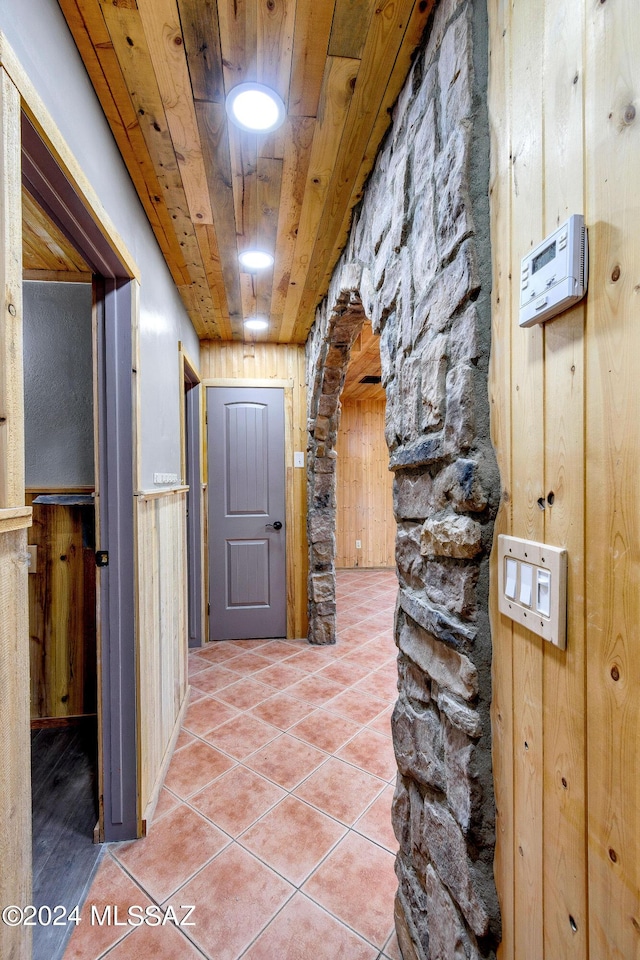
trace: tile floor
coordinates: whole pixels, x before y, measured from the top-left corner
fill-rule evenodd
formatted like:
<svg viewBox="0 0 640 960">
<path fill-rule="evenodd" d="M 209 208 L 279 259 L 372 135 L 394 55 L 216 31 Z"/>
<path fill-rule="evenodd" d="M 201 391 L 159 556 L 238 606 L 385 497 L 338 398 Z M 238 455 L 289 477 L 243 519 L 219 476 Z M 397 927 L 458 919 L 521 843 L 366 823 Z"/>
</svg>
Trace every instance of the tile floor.
<svg viewBox="0 0 640 960">
<path fill-rule="evenodd" d="M 395 839 L 389 822 L 396 768 L 388 724 L 396 694 L 396 667 L 392 628 L 397 582 L 392 571 L 340 571 L 338 575 L 338 643 L 330 647 L 311 647 L 304 641 L 261 640 L 217 643 L 189 655 L 191 700 L 150 832 L 144 840 L 108 846 L 63 960 L 147 960 L 238 960 L 401 960 L 393 929 Z M 125 925 L 129 905 L 156 909 L 155 917 L 184 919 L 186 905 L 195 905 L 189 925 Z M 102 918 L 106 905 L 112 905 L 111 924 L 91 923 L 91 911 Z M 121 925 L 114 924 L 116 904 Z"/>
</svg>

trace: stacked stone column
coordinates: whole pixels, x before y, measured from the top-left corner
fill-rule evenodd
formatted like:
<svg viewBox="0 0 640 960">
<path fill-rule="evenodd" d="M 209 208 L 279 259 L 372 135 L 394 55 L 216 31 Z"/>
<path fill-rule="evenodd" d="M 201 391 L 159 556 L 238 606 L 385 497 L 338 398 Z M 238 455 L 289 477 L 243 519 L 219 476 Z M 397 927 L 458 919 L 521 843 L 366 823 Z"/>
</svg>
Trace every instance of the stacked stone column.
<svg viewBox="0 0 640 960">
<path fill-rule="evenodd" d="M 310 639 L 318 644 L 335 641 L 335 441 L 339 420 L 339 398 L 351 346 L 365 315 L 379 334 L 386 402 L 386 435 L 394 477 L 394 510 L 397 523 L 396 559 L 399 584 L 395 629 L 398 654 L 399 695 L 391 722 L 398 771 L 392 818 L 398 842 L 396 928 L 405 960 L 471 960 L 494 956 L 501 930 L 493 875 L 494 807 L 491 765 L 491 643 L 488 614 L 488 561 L 500 486 L 489 434 L 488 374 L 491 266 L 489 246 L 486 5 L 480 0 L 441 0 L 393 113 L 393 121 L 353 220 L 349 239 L 308 341 L 309 436 Z"/>
</svg>

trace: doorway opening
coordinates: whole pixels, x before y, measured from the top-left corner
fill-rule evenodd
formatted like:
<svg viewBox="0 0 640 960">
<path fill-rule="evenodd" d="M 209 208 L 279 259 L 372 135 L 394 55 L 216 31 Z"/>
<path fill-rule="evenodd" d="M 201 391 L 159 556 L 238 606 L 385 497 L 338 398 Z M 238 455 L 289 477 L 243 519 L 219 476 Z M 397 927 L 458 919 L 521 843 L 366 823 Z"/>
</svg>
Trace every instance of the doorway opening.
<svg viewBox="0 0 640 960">
<path fill-rule="evenodd" d="M 25 503 L 32 508 L 33 524 L 28 530 L 29 574 L 28 578 L 30 646 L 32 827 L 33 849 L 33 903 L 38 908 L 60 903 L 73 908 L 99 860 L 100 847 L 93 843 L 99 818 L 98 785 L 97 668 L 93 377 L 92 294 L 91 275 L 83 271 L 58 271 L 59 278 L 68 273 L 63 282 L 53 282 L 45 269 L 33 266 L 56 247 L 55 257 L 49 266 L 66 259 L 64 239 L 33 200 L 26 194 L 23 203 L 24 268 L 23 305 L 25 412 Z M 39 924 L 34 931 L 33 960 L 49 960 L 60 955 L 66 938 L 65 928 Z M 31 242 L 37 226 L 41 242 L 39 258 Z"/>
<path fill-rule="evenodd" d="M 388 470 L 389 454 L 385 436 L 386 395 L 381 380 L 379 337 L 373 333 L 370 322 L 366 319 L 352 347 L 340 400 L 341 412 L 336 442 L 337 461 L 336 472 L 336 569 L 395 569 L 395 524 L 393 516 L 393 474 Z"/>
<path fill-rule="evenodd" d="M 92 823 L 91 840 L 132 839 L 138 835 L 133 502 L 134 465 L 133 350 L 135 327 L 134 300 L 130 275 L 76 189 L 24 112 L 21 127 L 24 243 L 22 249 L 26 297 L 27 350 L 25 354 L 27 474 L 32 469 L 29 496 L 33 502 L 35 546 L 33 584 L 32 650 L 32 706 L 37 719 L 81 727 L 82 735 L 73 748 L 86 754 Z M 33 629 L 40 616 L 42 629 Z"/>
</svg>

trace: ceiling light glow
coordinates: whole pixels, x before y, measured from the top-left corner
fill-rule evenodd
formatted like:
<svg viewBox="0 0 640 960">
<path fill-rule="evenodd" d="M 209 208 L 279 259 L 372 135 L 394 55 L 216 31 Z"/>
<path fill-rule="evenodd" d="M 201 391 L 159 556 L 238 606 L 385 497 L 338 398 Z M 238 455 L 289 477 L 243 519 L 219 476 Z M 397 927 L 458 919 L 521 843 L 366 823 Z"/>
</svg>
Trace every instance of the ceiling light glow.
<svg viewBox="0 0 640 960">
<path fill-rule="evenodd" d="M 272 266 L 274 262 L 274 258 L 269 252 L 258 250 L 246 250 L 239 254 L 239 259 L 242 266 L 249 270 L 256 270 L 265 269 Z"/>
<path fill-rule="evenodd" d="M 265 320 L 257 317 L 253 317 L 248 319 L 244 322 L 244 326 L 250 330 L 259 331 L 264 330 L 268 328 L 268 322 Z"/>
<path fill-rule="evenodd" d="M 240 83 L 231 90 L 226 99 L 226 108 L 229 118 L 239 127 L 244 130 L 261 133 L 268 133 L 274 131 L 283 123 L 285 116 L 285 109 L 283 101 L 276 92 L 262 84 L 252 82 Z"/>
</svg>

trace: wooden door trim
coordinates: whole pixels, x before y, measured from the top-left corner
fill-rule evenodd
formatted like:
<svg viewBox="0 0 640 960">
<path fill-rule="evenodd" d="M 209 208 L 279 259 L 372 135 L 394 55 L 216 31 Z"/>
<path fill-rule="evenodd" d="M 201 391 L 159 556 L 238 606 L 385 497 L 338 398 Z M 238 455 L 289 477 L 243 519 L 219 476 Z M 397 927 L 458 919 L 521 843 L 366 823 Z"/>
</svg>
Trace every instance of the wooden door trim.
<svg viewBox="0 0 640 960">
<path fill-rule="evenodd" d="M 4 116 L 4 137 L 13 154 L 23 146 L 25 176 L 29 185 L 46 203 L 49 212 L 67 233 L 71 231 L 76 245 L 91 265 L 106 275 L 105 283 L 114 294 L 105 308 L 111 316 L 116 316 L 120 335 L 118 359 L 127 361 L 122 371 L 136 367 L 138 311 L 137 266 L 4 35 L 0 31 L 0 64 L 4 87 L 13 91 L 11 115 Z M 116 397 L 111 389 L 103 392 L 110 406 L 107 424 L 111 432 L 110 447 L 117 450 L 117 462 L 109 458 L 111 508 L 107 526 L 112 531 L 111 551 L 119 551 L 126 567 L 109 572 L 117 581 L 118 604 L 113 604 L 112 638 L 102 651 L 106 680 L 112 665 L 127 689 L 128 670 L 135 679 L 136 627 L 134 598 L 133 482 L 138 472 L 136 383 L 120 377 L 123 396 Z M 137 792 L 136 704 L 135 687 L 129 698 L 119 698 L 128 715 L 102 719 L 117 723 L 119 743 L 126 743 L 128 770 L 114 778 L 114 808 L 127 808 L 120 826 L 107 825 L 105 839 L 130 839 L 138 834 L 141 822 Z M 24 507 L 24 472 L 20 465 L 24 455 L 22 363 L 12 363 L 13 375 L 6 380 L 5 408 L 11 415 L 8 471 L 10 483 L 0 486 L 0 507 Z M 5 263 L 22 265 L 20 216 L 12 216 L 12 227 L 2 231 L 2 258 Z M 5 215 L 21 202 L 21 166 L 13 164 L 4 173 Z M 13 352 L 22 355 L 21 329 L 21 266 L 16 275 L 16 289 L 11 288 L 14 322 L 18 329 Z M 14 694 L 29 707 L 28 673 L 26 687 L 21 684 Z M 130 414 L 127 419 L 118 415 L 117 403 L 124 400 Z M 102 775 L 110 766 L 109 754 L 104 752 L 99 765 Z M 103 722 L 104 740 L 98 745 L 107 748 L 115 730 L 108 736 Z M 123 542 L 122 535 L 128 514 L 131 521 Z M 120 687 L 113 677 L 109 695 Z M 119 374 L 113 369 L 105 372 L 118 380 Z M 120 587 L 126 587 L 127 598 L 120 596 Z M 125 779 L 134 784 L 134 790 L 124 786 Z M 104 352 L 114 368 L 117 361 Z M 28 649 L 28 626 L 23 641 Z M 121 454 L 129 464 L 128 474 Z"/>
<path fill-rule="evenodd" d="M 0 63 L 19 92 L 23 111 L 74 190 L 104 240 L 116 257 L 128 277 L 140 280 L 140 273 L 136 263 L 107 213 L 98 196 L 53 120 L 26 71 L 15 54 L 4 33 L 0 30 Z"/>
</svg>

